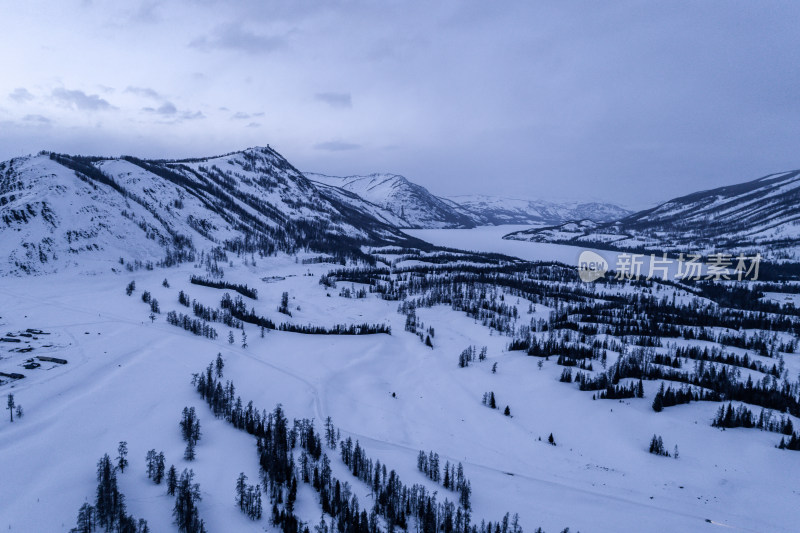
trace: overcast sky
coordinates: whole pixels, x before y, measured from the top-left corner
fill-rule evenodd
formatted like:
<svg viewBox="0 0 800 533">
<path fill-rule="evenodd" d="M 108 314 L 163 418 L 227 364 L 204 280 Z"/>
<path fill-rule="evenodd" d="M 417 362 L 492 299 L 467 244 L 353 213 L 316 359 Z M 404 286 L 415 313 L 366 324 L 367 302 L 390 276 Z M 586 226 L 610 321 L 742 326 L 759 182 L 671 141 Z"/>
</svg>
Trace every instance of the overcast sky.
<svg viewBox="0 0 800 533">
<path fill-rule="evenodd" d="M 800 168 L 800 2 L 705 1 L 587 2 L 432 2 L 212 1 L 134 1 L 28 0 L 0 5 L 0 159 L 46 150 L 85 154 L 178 157 L 212 155 L 268 143 L 301 170 L 341 175 L 381 172 L 400 173 L 442 195 L 483 194 L 533 198 L 606 200 L 636 208 L 697 190 L 753 179 L 780 170 Z"/>
</svg>

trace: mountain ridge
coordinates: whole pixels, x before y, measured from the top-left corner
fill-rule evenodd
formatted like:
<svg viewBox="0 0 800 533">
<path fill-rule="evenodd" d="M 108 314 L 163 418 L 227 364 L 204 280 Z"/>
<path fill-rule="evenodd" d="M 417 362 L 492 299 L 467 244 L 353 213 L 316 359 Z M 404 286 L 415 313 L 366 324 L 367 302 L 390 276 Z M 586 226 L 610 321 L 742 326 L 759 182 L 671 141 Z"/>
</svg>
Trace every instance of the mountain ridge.
<svg viewBox="0 0 800 533">
<path fill-rule="evenodd" d="M 121 260 L 128 268 L 160 262 L 168 265 L 191 260 L 216 248 L 220 257 L 226 252 L 269 255 L 281 251 L 290 253 L 303 249 L 336 255 L 359 256 L 361 244 L 397 244 L 419 242 L 358 206 L 367 206 L 352 199 L 346 202 L 337 194 L 318 189 L 281 155 L 268 147 L 258 147 L 207 158 L 142 160 L 131 156 L 111 157 L 85 157 L 46 152 L 0 162 L 0 258 L 0 274 L 42 273 L 85 264 L 84 258 L 102 264 L 102 269 Z"/>
<path fill-rule="evenodd" d="M 666 201 L 654 207 L 634 213 L 617 221 L 600 224 L 578 224 L 574 222 L 511 233 L 505 238 L 538 242 L 554 242 L 628 250 L 662 250 L 667 252 L 728 253 L 759 253 L 772 259 L 800 260 L 800 169 L 775 173 L 746 182 L 695 192 Z"/>
<path fill-rule="evenodd" d="M 314 181 L 349 191 L 372 203 L 381 207 L 405 223 L 408 228 L 439 228 L 474 227 L 474 221 L 457 207 L 434 195 L 425 188 L 398 174 L 378 173 L 340 177 L 314 173 L 304 174 Z"/>
<path fill-rule="evenodd" d="M 621 218 L 633 212 L 613 204 L 598 202 L 554 202 L 543 200 L 524 200 L 481 195 L 461 195 L 441 197 L 431 193 L 424 187 L 399 174 L 377 173 L 339 177 L 316 173 L 306 172 L 306 176 L 313 181 L 352 192 L 385 210 L 384 217 L 400 219 L 403 227 L 416 229 L 467 228 L 484 225 L 520 224 L 543 225 L 560 223 L 577 217 L 593 219 L 602 222 Z"/>
</svg>

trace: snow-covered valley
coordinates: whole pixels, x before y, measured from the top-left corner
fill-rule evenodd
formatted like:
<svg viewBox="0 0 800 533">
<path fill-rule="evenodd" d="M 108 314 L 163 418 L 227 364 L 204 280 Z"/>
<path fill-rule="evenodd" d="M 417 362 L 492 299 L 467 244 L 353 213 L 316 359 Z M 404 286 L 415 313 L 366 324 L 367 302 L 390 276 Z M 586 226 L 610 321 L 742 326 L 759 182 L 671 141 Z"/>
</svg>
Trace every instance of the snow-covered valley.
<svg viewBox="0 0 800 533">
<path fill-rule="evenodd" d="M 21 372 L 26 377 L 0 386 L 24 407 L 24 418 L 0 423 L 0 464 L 4 465 L 0 490 L 0 525 L 7 531 L 69 531 L 82 502 L 94 503 L 96 461 L 105 453 L 115 457 L 118 441 L 128 441 L 130 467 L 117 475 L 131 515 L 148 520 L 152 531 L 172 531 L 173 498 L 145 476 L 145 456 L 148 449 L 163 450 L 168 465 L 194 469 L 202 498 L 198 510 L 209 531 L 271 531 L 269 503 L 261 520 L 251 521 L 235 506 L 235 478 L 243 471 L 254 484 L 260 479 L 255 438 L 216 417 L 190 383 L 220 352 L 224 361 L 224 380 L 231 380 L 244 401 L 269 411 L 280 402 L 290 419 L 314 418 L 318 432 L 329 415 L 344 439 L 357 440 L 368 456 L 395 470 L 405 484 L 416 483 L 438 492 L 438 502 L 459 497 L 417 471 L 417 453 L 432 450 L 454 465 L 460 461 L 472 487 L 472 523 L 500 520 L 506 512 L 517 513 L 524 531 L 627 531 L 636 532 L 732 530 L 794 532 L 798 517 L 800 454 L 776 449 L 776 433 L 740 428 L 723 431 L 710 425 L 720 402 L 694 402 L 655 413 L 651 406 L 661 380 L 644 381 L 644 398 L 593 401 L 593 394 L 558 380 L 564 368 L 555 361 L 508 350 L 510 338 L 443 304 L 416 308 L 416 319 L 435 330 L 431 349 L 403 327 L 407 318 L 398 312 L 398 303 L 368 292 L 363 298 L 346 297 L 342 290 L 365 287 L 339 280 L 334 288 L 319 283 L 321 277 L 339 265 L 300 263 L 293 257 L 281 255 L 244 263 L 233 257 L 224 280 L 257 288 L 259 299 L 247 302 L 261 317 L 294 324 L 377 323 L 391 325 L 391 335 L 310 335 L 244 326 L 247 347 L 242 347 L 242 334 L 216 323 L 217 339 L 199 337 L 165 322 L 166 312 L 186 310 L 177 302 L 180 290 L 207 306 L 216 306 L 224 290 L 190 284 L 189 277 L 203 272 L 190 265 L 130 273 L 68 274 L 0 279 L 2 332 L 38 330 L 68 363 L 25 370 L 20 365 L 43 349 L 30 337 L 34 351 L 18 353 L 16 343 L 0 344 L 0 372 Z M 185 406 L 196 408 L 202 432 L 194 462 L 185 460 L 178 421 Z M 351 475 L 336 450 L 326 449 L 335 477 L 347 482 L 364 510 L 372 509 L 371 488 Z M 323 514 L 313 488 L 301 482 L 295 508 L 298 518 L 313 529 Z M 506 294 L 505 301 L 519 310 L 518 324 L 548 319 L 551 308 Z M 487 359 L 459 369 L 458 354 L 469 346 L 487 347 Z M 679 446 L 679 458 L 649 454 L 647 445 L 654 434 L 662 435 L 669 450 Z M 798 354 L 784 354 L 787 375 L 793 380 L 800 370 Z M 153 317 L 140 295 L 146 290 L 160 303 L 160 313 Z M 500 410 L 489 409 L 480 403 L 486 390 L 495 393 Z M 290 317 L 276 311 L 284 291 L 289 294 Z M 131 280 L 136 288 L 129 297 L 124 290 Z M 501 414 L 507 404 L 512 417 Z"/>
</svg>

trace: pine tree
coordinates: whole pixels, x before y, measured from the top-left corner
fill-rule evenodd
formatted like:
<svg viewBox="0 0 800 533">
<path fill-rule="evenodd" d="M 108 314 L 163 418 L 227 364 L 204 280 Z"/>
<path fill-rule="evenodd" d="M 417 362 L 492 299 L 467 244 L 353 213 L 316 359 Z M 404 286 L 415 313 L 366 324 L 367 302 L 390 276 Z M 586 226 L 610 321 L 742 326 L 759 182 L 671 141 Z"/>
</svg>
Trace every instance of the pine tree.
<svg viewBox="0 0 800 533">
<path fill-rule="evenodd" d="M 165 457 L 163 452 L 159 452 L 156 458 L 156 468 L 155 473 L 154 480 L 156 484 L 161 484 L 164 477 L 165 471 Z"/>
<path fill-rule="evenodd" d="M 661 389 L 656 395 L 653 402 L 652 407 L 652 409 L 656 412 L 661 412 L 663 409 L 663 395 Z M 662 390 L 663 388 L 663 383 L 662 385 Z"/>
<path fill-rule="evenodd" d="M 184 459 L 188 461 L 192 461 L 196 458 L 195 445 L 195 441 L 190 439 L 187 443 L 184 453 Z"/>
<path fill-rule="evenodd" d="M 199 517 L 197 506 L 197 502 L 201 500 L 200 489 L 198 484 L 193 482 L 194 474 L 192 470 L 184 470 L 178 481 L 176 489 L 176 499 L 173 511 L 175 522 L 180 532 L 187 533 L 200 533 L 205 531 L 204 523 Z"/>
<path fill-rule="evenodd" d="M 504 411 L 504 415 L 510 417 L 511 415 L 510 407 L 508 406 L 506 406 Z"/>
<path fill-rule="evenodd" d="M 8 394 L 7 401 L 7 409 L 9 410 L 10 414 L 10 420 L 13 424 L 14 418 L 14 414 L 15 402 L 14 395 L 12 394 Z"/>
<path fill-rule="evenodd" d="M 168 471 L 167 476 L 167 494 L 173 496 L 171 495 L 175 495 L 176 490 L 178 481 L 176 469 L 174 465 L 171 465 Z"/>
<path fill-rule="evenodd" d="M 79 510 L 77 521 L 77 526 L 71 531 L 75 533 L 91 533 L 95 531 L 95 509 L 87 503 L 84 503 Z"/>
<path fill-rule="evenodd" d="M 157 455 L 155 449 L 152 449 L 147 452 L 146 457 L 146 465 L 147 477 L 150 479 L 154 479 L 156 474 L 156 459 Z"/>
<path fill-rule="evenodd" d="M 555 446 L 556 444 L 554 437 L 552 433 L 550 433 L 548 439 L 549 444 Z"/>
<path fill-rule="evenodd" d="M 278 311 L 291 317 L 291 313 L 288 308 L 289 300 L 289 296 L 288 292 L 283 292 L 281 298 L 280 307 L 279 305 Z"/>
<path fill-rule="evenodd" d="M 491 393 L 490 391 L 489 406 L 491 409 L 495 409 L 497 408 L 495 396 L 493 390 Z"/>
<path fill-rule="evenodd" d="M 471 485 L 469 481 L 467 481 L 461 485 L 459 501 L 461 506 L 465 511 L 469 510 L 471 506 L 470 501 L 471 489 Z"/>
<path fill-rule="evenodd" d="M 229 331 L 229 333 L 228 340 L 229 344 L 233 344 L 235 341 L 232 331 Z"/>
<path fill-rule="evenodd" d="M 247 486 L 246 484 L 247 476 L 242 472 L 238 477 L 236 483 L 236 503 L 242 511 L 246 511 L 246 490 Z"/>
<path fill-rule="evenodd" d="M 224 361 L 221 355 L 221 353 L 218 353 L 215 360 L 215 365 L 216 375 L 218 379 L 222 378 L 223 374 L 224 365 Z"/>
<path fill-rule="evenodd" d="M 128 465 L 127 455 L 128 451 L 127 446 L 127 441 L 120 441 L 118 446 L 117 467 L 123 474 L 125 469 Z"/>
</svg>

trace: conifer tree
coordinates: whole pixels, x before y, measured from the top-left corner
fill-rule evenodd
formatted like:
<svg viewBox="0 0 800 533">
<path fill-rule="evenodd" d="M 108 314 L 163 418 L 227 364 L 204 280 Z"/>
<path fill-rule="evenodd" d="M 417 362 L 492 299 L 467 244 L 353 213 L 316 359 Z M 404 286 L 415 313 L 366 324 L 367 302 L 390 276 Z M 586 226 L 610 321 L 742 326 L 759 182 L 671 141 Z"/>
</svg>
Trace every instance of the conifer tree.
<svg viewBox="0 0 800 533">
<path fill-rule="evenodd" d="M 156 466 L 154 480 L 156 484 L 161 484 L 165 474 L 165 457 L 163 452 L 159 452 L 156 458 Z"/>
<path fill-rule="evenodd" d="M 201 500 L 199 484 L 193 482 L 194 474 L 192 470 L 185 469 L 178 480 L 176 490 L 176 500 L 173 509 L 173 515 L 179 530 L 183 533 L 205 533 L 205 528 L 204 523 L 199 517 L 197 502 Z"/>
<path fill-rule="evenodd" d="M 87 503 L 85 503 L 80 507 L 77 519 L 77 526 L 72 531 L 75 533 L 91 533 L 95 531 L 95 509 Z"/>
<path fill-rule="evenodd" d="M 237 479 L 236 486 L 236 503 L 242 511 L 246 511 L 246 505 L 245 507 L 246 499 L 245 500 L 247 484 L 246 484 L 247 476 L 242 472 Z"/>
<path fill-rule="evenodd" d="M 216 357 L 214 365 L 215 365 L 216 375 L 217 379 L 222 378 L 223 374 L 224 365 L 224 361 L 221 355 L 221 353 L 218 353 Z"/>
<path fill-rule="evenodd" d="M 14 418 L 14 414 L 15 402 L 14 395 L 12 394 L 8 394 L 7 401 L 7 409 L 9 410 L 10 414 L 10 420 L 13 424 Z"/>
<path fill-rule="evenodd" d="M 173 496 L 176 490 L 178 481 L 176 468 L 173 464 L 168 471 L 167 476 L 167 494 Z"/>
<path fill-rule="evenodd" d="M 127 446 L 127 441 L 120 441 L 118 446 L 117 467 L 123 474 L 125 469 L 128 465 L 127 455 L 128 451 Z"/>
</svg>

